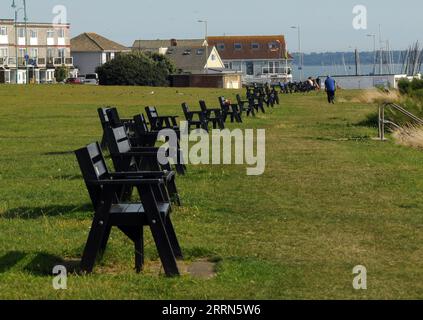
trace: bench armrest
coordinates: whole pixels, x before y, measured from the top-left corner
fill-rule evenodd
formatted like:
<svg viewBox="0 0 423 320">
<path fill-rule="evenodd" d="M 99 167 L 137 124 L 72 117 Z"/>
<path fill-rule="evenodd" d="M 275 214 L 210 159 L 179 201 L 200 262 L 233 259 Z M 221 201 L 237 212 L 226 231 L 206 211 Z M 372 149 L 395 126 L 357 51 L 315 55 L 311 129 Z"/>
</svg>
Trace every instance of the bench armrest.
<svg viewBox="0 0 423 320">
<path fill-rule="evenodd" d="M 144 178 L 159 178 L 159 179 L 172 177 L 176 174 L 172 171 L 136 171 L 132 172 L 120 172 L 112 173 L 108 174 L 114 179 L 125 179 Z"/>
<path fill-rule="evenodd" d="M 163 179 L 119 179 L 115 180 L 88 180 L 86 183 L 89 185 L 98 185 L 111 186 L 122 185 L 130 186 L 151 185 L 159 185 L 164 183 Z"/>
</svg>

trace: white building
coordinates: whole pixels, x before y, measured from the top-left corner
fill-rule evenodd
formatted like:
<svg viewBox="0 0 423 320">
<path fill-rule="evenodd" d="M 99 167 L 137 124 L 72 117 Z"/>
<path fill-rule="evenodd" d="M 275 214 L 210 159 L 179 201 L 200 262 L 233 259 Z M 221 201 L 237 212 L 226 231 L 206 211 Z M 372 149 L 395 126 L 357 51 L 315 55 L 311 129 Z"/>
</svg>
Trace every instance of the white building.
<svg viewBox="0 0 423 320">
<path fill-rule="evenodd" d="M 362 75 L 354 76 L 356 75 L 334 76 L 331 77 L 335 79 L 337 86 L 343 89 L 369 89 L 377 87 L 391 88 L 396 89 L 398 88 L 398 82 L 403 79 L 407 79 L 411 80 L 416 77 L 410 77 L 406 75 L 400 75 L 389 74 L 385 75 Z M 323 79 L 322 82 L 324 84 L 325 77 L 323 76 L 320 78 Z M 419 74 L 417 77 L 418 78 L 422 77 Z"/>
<path fill-rule="evenodd" d="M 80 74 L 84 75 L 96 72 L 96 68 L 115 58 L 116 55 L 125 52 L 130 52 L 131 50 L 124 46 L 103 37 L 95 33 L 84 33 L 70 40 L 71 47 L 71 52 L 74 64 L 79 70 Z"/>
<path fill-rule="evenodd" d="M 287 51 L 285 39 L 284 35 L 269 35 L 265 36 L 215 36 L 206 38 L 210 46 L 215 46 L 227 69 L 235 70 L 243 73 L 243 83 L 259 83 L 290 82 L 293 78 L 291 68 L 292 58 Z"/>
</svg>

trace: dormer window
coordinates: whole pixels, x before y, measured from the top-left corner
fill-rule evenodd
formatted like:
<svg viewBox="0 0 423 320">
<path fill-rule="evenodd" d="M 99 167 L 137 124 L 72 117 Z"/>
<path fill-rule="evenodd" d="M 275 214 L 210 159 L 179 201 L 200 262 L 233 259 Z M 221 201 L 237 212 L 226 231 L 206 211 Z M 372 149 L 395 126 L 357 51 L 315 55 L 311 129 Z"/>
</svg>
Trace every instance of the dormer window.
<svg viewBox="0 0 423 320">
<path fill-rule="evenodd" d="M 257 50 L 260 49 L 260 44 L 258 43 L 253 43 L 252 42 L 251 47 L 253 50 Z"/>
<path fill-rule="evenodd" d="M 240 43 L 235 43 L 234 45 L 234 49 L 237 50 L 242 50 L 242 44 Z"/>
<path fill-rule="evenodd" d="M 268 45 L 270 50 L 278 50 L 279 48 L 278 43 L 276 42 L 270 42 Z"/>
<path fill-rule="evenodd" d="M 217 47 L 218 50 L 225 50 L 225 44 L 223 43 L 218 43 L 216 47 Z"/>
<path fill-rule="evenodd" d="M 200 48 L 202 49 L 197 49 L 197 55 L 203 55 L 204 53 L 204 49 Z"/>
</svg>

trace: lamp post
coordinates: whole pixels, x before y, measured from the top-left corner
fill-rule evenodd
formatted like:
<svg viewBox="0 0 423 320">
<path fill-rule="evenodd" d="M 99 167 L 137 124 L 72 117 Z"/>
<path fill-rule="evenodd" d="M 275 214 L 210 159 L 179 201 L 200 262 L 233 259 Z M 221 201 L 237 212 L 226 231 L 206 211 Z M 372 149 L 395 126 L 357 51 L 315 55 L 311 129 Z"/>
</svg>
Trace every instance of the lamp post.
<svg viewBox="0 0 423 320">
<path fill-rule="evenodd" d="M 293 26 L 290 28 L 295 29 L 298 31 L 298 35 L 299 57 L 299 61 L 300 77 L 300 81 L 302 81 L 303 77 L 303 59 L 301 51 L 301 26 L 299 25 L 297 26 Z"/>
<path fill-rule="evenodd" d="M 207 75 L 209 71 L 208 64 L 209 55 L 208 44 L 208 39 L 207 41 L 208 35 L 208 21 L 206 20 L 198 20 L 199 23 L 204 23 L 205 25 L 205 33 L 206 51 L 206 73 Z"/>
<path fill-rule="evenodd" d="M 367 37 L 373 37 L 373 48 L 374 58 L 373 75 L 375 75 L 376 71 L 376 63 L 377 59 L 376 48 L 376 34 L 367 34 Z"/>
<path fill-rule="evenodd" d="M 25 37 L 25 48 L 26 56 L 30 56 L 29 55 L 28 48 L 28 39 L 27 28 L 28 20 L 27 13 L 26 0 L 23 0 L 24 15 L 24 19 Z M 29 71 L 28 60 L 26 59 L 26 83 L 29 84 Z M 24 57 L 26 58 L 28 57 Z"/>
<path fill-rule="evenodd" d="M 23 7 L 17 8 L 17 6 L 15 0 L 13 0 L 11 6 L 15 11 L 14 30 L 15 28 L 15 48 L 16 70 L 16 84 L 18 84 L 18 82 L 19 76 L 18 78 L 19 70 L 18 48 L 18 13 L 23 10 L 24 11 L 25 31 L 25 55 L 29 54 L 28 53 L 27 40 L 27 21 L 26 0 L 23 0 Z M 28 65 L 26 65 L 26 79 L 27 85 L 29 82 L 29 77 L 28 79 L 29 74 Z"/>
<path fill-rule="evenodd" d="M 18 50 L 18 13 L 23 10 L 24 10 L 24 7 L 18 8 L 15 2 L 15 0 L 13 0 L 12 3 L 11 7 L 14 9 L 15 13 L 14 25 L 15 33 L 15 55 L 16 73 L 15 77 L 16 83 L 17 85 L 18 83 L 19 76 L 18 78 L 19 71 Z"/>
</svg>

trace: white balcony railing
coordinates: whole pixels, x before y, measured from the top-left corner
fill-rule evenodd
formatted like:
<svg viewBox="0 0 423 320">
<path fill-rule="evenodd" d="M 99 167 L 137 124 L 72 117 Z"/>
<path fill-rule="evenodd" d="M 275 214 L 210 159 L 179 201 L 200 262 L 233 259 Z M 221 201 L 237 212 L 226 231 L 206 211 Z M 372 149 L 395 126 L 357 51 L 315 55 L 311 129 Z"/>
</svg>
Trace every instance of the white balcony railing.
<svg viewBox="0 0 423 320">
<path fill-rule="evenodd" d="M 272 68 L 268 67 L 264 67 L 262 70 L 262 74 L 265 75 L 280 75 L 289 74 L 289 71 L 292 70 L 288 67 L 276 67 Z"/>
<path fill-rule="evenodd" d="M 42 67 L 51 66 L 56 67 L 64 65 L 69 66 L 73 66 L 73 57 L 63 58 L 39 58 L 41 57 L 34 58 L 30 58 L 27 63 L 23 57 L 18 57 L 18 66 L 21 67 L 29 66 L 38 67 Z M 16 57 L 0 57 L 0 66 L 16 67 Z"/>
</svg>

